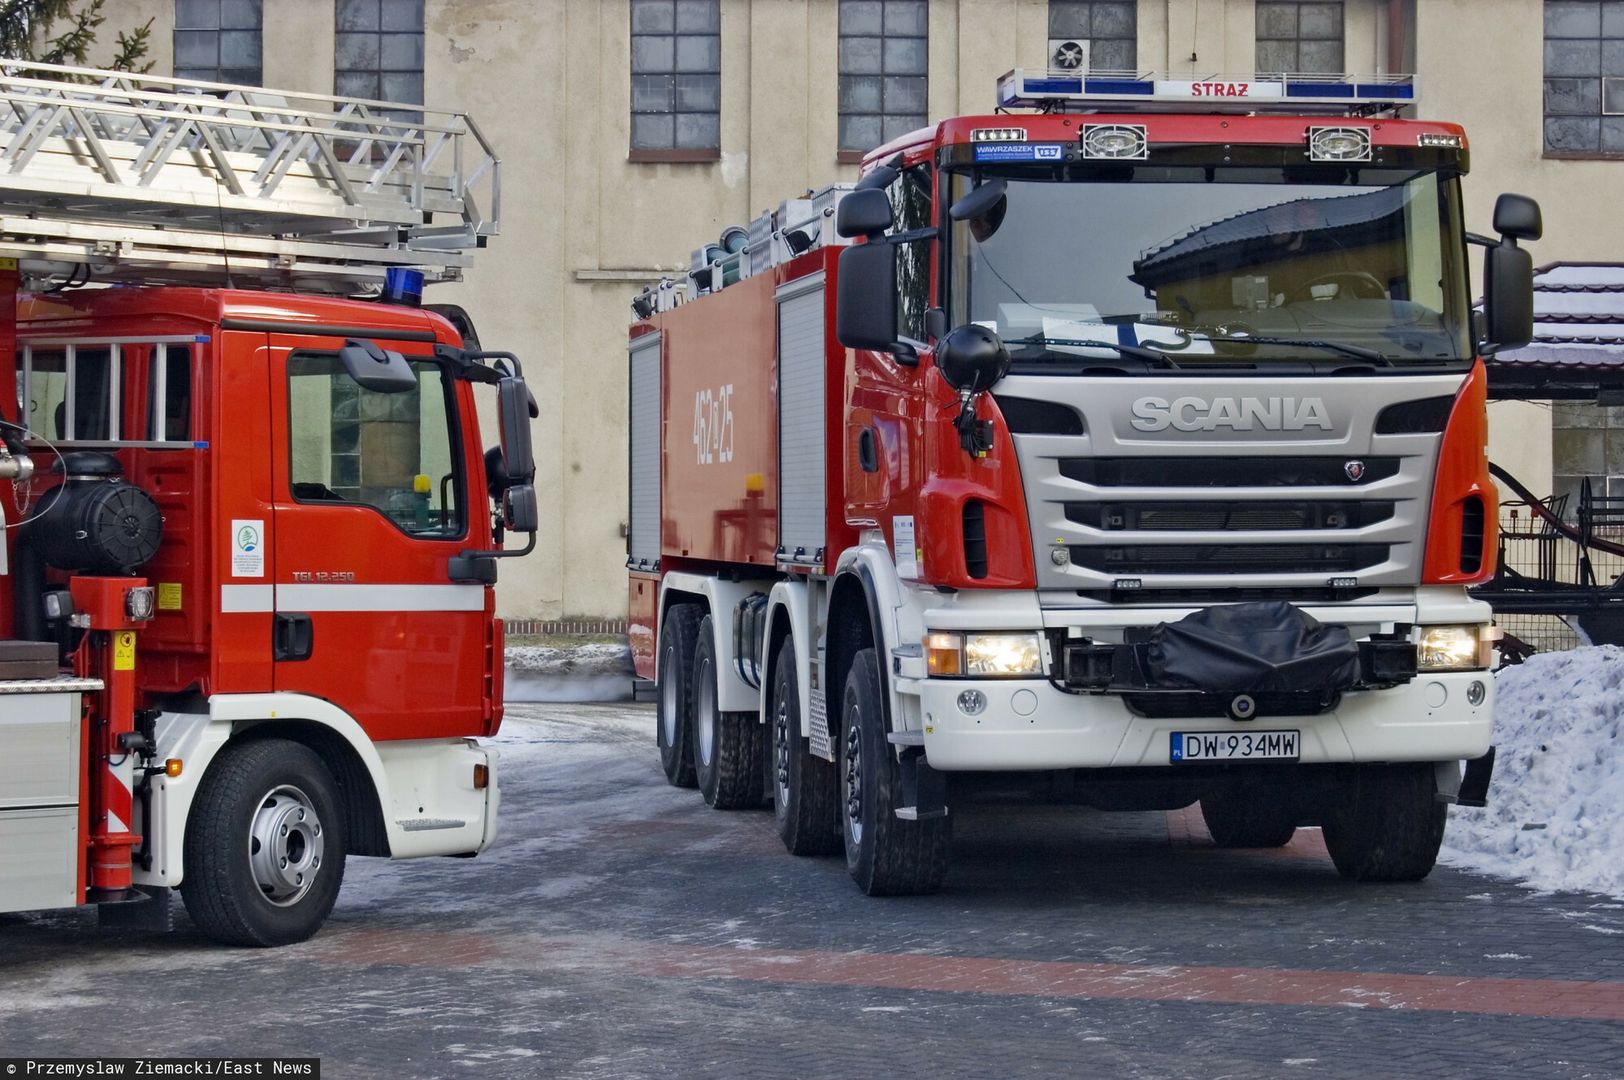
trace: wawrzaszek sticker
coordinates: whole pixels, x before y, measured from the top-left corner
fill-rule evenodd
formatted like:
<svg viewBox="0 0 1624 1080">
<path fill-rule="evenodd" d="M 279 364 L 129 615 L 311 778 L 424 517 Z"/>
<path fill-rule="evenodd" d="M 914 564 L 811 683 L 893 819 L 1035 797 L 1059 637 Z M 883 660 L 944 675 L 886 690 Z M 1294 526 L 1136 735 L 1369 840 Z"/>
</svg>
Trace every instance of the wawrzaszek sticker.
<svg viewBox="0 0 1624 1080">
<path fill-rule="evenodd" d="M 232 523 L 232 545 L 231 574 L 235 577 L 263 577 L 265 573 L 265 536 L 263 520 L 236 519 Z"/>
</svg>

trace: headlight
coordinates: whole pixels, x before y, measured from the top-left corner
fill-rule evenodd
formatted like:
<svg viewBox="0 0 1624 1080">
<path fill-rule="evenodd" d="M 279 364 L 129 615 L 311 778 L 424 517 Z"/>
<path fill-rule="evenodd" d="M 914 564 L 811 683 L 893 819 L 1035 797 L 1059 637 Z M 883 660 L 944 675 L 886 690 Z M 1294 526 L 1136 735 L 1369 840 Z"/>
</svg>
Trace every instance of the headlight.
<svg viewBox="0 0 1624 1080">
<path fill-rule="evenodd" d="M 1027 677 L 1042 675 L 1041 637 L 1037 632 L 985 633 L 931 632 L 924 640 L 928 674 L 935 676 L 962 676 L 988 678 Z"/>
<path fill-rule="evenodd" d="M 1459 626 L 1437 626 L 1421 627 L 1417 649 L 1417 667 L 1421 671 L 1470 670 L 1488 666 L 1482 659 L 1481 627 L 1474 625 Z"/>
</svg>

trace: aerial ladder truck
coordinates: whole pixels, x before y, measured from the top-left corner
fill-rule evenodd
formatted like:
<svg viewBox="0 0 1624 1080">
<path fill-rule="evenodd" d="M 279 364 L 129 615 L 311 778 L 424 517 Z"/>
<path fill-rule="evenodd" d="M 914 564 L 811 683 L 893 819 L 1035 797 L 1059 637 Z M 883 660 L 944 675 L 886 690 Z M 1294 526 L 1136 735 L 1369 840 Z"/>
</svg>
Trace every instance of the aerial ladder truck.
<svg viewBox="0 0 1624 1080">
<path fill-rule="evenodd" d="M 0 347 L 15 358 L 0 371 L 0 851 L 0 912 L 97 905 L 103 923 L 167 927 L 177 887 L 197 928 L 221 942 L 266 946 L 308 939 L 332 910 L 348 856 L 474 856 L 493 841 L 499 806 L 494 752 L 478 740 L 495 734 L 503 715 L 503 629 L 493 599 L 499 559 L 531 550 L 537 522 L 528 422 L 536 409 L 515 356 L 482 350 L 466 311 L 421 305 L 423 285 L 458 279 L 499 223 L 499 161 L 471 117 L 409 105 L 9 61 L 0 80 L 0 311 Z M 501 437 L 484 448 L 475 394 L 493 394 Z"/>
</svg>

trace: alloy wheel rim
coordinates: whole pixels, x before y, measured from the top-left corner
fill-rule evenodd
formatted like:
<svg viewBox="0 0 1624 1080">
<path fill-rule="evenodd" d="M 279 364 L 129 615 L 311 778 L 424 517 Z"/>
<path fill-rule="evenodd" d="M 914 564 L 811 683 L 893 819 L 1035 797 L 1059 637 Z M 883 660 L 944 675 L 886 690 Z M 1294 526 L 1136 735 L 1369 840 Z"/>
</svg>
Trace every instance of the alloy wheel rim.
<svg viewBox="0 0 1624 1080">
<path fill-rule="evenodd" d="M 846 798 L 847 826 L 853 842 L 862 843 L 862 794 L 861 789 L 862 777 L 861 744 L 857 713 L 855 709 L 849 713 L 846 728 Z"/>
<path fill-rule="evenodd" d="M 713 757 L 715 742 L 716 700 L 712 683 L 710 662 L 707 657 L 697 668 L 696 706 L 695 713 L 700 763 L 709 766 Z"/>
<path fill-rule="evenodd" d="M 775 767 L 778 797 L 780 810 L 787 805 L 789 791 L 788 784 L 790 741 L 787 700 L 781 699 L 778 704 L 775 719 Z"/>
<path fill-rule="evenodd" d="M 670 676 L 671 666 L 674 660 L 675 648 L 668 645 L 663 658 L 662 670 L 667 676 L 662 682 L 661 723 L 667 748 L 676 746 L 677 724 L 677 693 L 676 680 Z"/>
</svg>

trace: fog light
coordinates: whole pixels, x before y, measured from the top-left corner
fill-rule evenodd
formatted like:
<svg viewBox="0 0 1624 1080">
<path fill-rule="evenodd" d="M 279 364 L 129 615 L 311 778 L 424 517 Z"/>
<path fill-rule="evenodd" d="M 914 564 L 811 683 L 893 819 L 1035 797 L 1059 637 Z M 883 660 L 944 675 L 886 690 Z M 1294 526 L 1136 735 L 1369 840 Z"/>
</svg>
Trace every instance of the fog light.
<svg viewBox="0 0 1624 1080">
<path fill-rule="evenodd" d="M 978 715 L 984 711 L 988 700 L 980 690 L 968 689 L 963 691 L 958 695 L 957 702 L 960 711 L 966 715 L 973 716 Z"/>
<path fill-rule="evenodd" d="M 1474 707 L 1482 705 L 1486 697 L 1486 685 L 1481 681 L 1475 680 L 1469 684 L 1466 694 L 1469 703 Z"/>
</svg>

